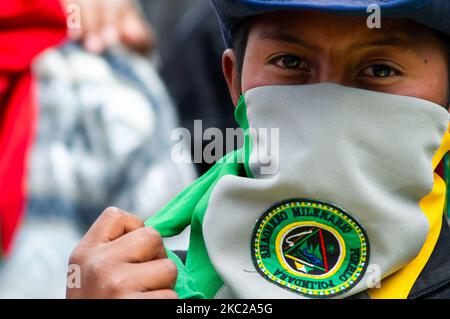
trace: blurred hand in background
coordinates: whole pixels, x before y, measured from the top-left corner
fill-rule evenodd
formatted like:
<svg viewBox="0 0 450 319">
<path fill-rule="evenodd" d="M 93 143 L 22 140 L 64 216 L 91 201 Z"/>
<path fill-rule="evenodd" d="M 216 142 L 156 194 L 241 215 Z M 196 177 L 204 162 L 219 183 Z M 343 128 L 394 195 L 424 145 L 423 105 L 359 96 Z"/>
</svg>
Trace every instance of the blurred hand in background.
<svg viewBox="0 0 450 319">
<path fill-rule="evenodd" d="M 69 28 L 68 33 L 70 39 L 74 41 L 81 41 L 85 49 L 91 53 L 100 54 L 105 50 L 120 43 L 137 52 L 144 54 L 149 53 L 152 49 L 155 43 L 155 35 L 150 25 L 144 20 L 135 4 L 134 0 L 60 0 L 65 12 L 68 13 L 67 9 L 71 5 L 79 5 L 81 16 L 81 28 Z"/>
</svg>

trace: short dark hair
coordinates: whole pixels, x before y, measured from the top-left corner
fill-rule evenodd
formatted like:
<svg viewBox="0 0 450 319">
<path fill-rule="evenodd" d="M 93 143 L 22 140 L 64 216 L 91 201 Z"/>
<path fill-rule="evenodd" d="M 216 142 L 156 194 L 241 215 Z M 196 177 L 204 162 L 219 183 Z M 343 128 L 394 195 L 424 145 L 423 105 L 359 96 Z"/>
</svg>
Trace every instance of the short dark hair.
<svg viewBox="0 0 450 319">
<path fill-rule="evenodd" d="M 249 19 L 244 19 L 238 23 L 240 24 L 234 26 L 233 29 L 231 43 L 236 55 L 236 63 L 237 71 L 239 79 L 241 79 L 244 61 L 246 50 L 248 37 L 250 26 Z"/>
</svg>

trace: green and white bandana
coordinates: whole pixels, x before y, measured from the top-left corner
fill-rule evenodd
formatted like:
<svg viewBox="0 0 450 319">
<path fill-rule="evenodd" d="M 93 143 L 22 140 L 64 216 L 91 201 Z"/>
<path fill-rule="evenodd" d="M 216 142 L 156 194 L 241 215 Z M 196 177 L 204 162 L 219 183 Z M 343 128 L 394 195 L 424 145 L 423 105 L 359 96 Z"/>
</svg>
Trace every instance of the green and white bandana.
<svg viewBox="0 0 450 319">
<path fill-rule="evenodd" d="M 243 96 L 235 112 L 237 121 L 246 132 L 244 148 L 228 155 L 156 215 L 147 221 L 146 225 L 154 227 L 165 237 L 174 236 L 191 224 L 191 239 L 185 266 L 174 254 L 169 255 L 178 264 L 179 272 L 176 290 L 181 298 L 343 298 L 364 292 L 373 284 L 403 268 L 419 254 L 432 226 L 420 205 L 421 200 L 431 192 L 434 183 L 432 159 L 438 150 L 448 125 L 448 113 L 438 105 L 419 99 L 344 87 L 332 83 L 300 86 L 275 86 L 252 89 Z M 269 139 L 266 129 L 279 129 L 279 143 Z"/>
</svg>

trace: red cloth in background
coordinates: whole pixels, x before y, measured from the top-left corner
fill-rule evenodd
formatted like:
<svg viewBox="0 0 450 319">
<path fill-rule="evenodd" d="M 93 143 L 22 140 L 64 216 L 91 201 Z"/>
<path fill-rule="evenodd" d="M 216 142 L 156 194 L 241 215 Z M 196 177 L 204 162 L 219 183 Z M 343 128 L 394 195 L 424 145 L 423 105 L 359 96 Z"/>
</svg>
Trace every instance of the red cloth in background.
<svg viewBox="0 0 450 319">
<path fill-rule="evenodd" d="M 24 210 L 26 195 L 27 156 L 30 151 L 36 118 L 36 97 L 30 67 L 32 60 L 38 53 L 51 46 L 58 44 L 66 36 L 66 27 L 64 14 L 58 0 L 9 0 L 0 2 L 0 226 L 1 246 L 3 254 L 7 254 L 11 247 L 12 240 L 20 222 Z"/>
</svg>

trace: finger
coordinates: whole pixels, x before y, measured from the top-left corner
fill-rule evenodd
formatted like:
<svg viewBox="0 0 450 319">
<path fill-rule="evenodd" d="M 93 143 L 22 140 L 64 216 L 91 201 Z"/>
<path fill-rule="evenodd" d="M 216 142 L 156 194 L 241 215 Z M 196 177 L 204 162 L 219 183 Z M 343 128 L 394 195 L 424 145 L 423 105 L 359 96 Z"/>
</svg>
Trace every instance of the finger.
<svg viewBox="0 0 450 319">
<path fill-rule="evenodd" d="M 141 228 L 127 234 L 108 244 L 105 248 L 106 253 L 114 260 L 119 260 L 125 263 L 141 263 L 157 259 L 167 258 L 167 254 L 160 234 L 155 229 L 148 227 Z"/>
<path fill-rule="evenodd" d="M 101 21 L 100 15 L 101 9 L 101 5 L 99 1 L 85 0 L 78 0 L 81 7 L 81 15 L 82 35 L 82 39 L 83 45 L 87 51 L 97 54 L 102 52 L 104 48 L 104 44 L 102 39 L 100 35 Z"/>
<path fill-rule="evenodd" d="M 178 295 L 175 291 L 166 289 L 166 290 L 151 291 L 149 292 L 137 293 L 129 296 L 129 298 L 134 299 L 179 299 Z"/>
<path fill-rule="evenodd" d="M 116 276 L 115 280 L 121 283 L 126 283 L 127 290 L 134 291 L 144 292 L 165 289 L 173 289 L 175 286 L 178 273 L 176 265 L 170 260 L 166 258 L 167 259 L 160 259 L 144 263 L 134 264 L 125 264 L 121 265 L 118 273 Z"/>
<path fill-rule="evenodd" d="M 144 227 L 144 223 L 137 217 L 114 207 L 107 208 L 94 223 L 82 239 L 80 246 L 84 246 L 110 242 L 128 233 L 140 228 Z"/>
<path fill-rule="evenodd" d="M 101 29 L 100 34 L 103 40 L 106 47 L 111 47 L 115 45 L 119 42 L 119 35 L 118 28 L 120 24 L 119 17 L 120 13 L 123 8 L 123 1 L 113 1 L 107 0 L 103 2 L 102 16 L 101 25 Z"/>
<path fill-rule="evenodd" d="M 120 31 L 120 37 L 124 44 L 130 48 L 138 52 L 143 53 L 148 53 L 152 48 L 154 44 L 155 40 L 155 36 L 153 31 L 150 26 L 146 23 L 136 11 L 132 10 L 126 12 L 122 18 L 119 33 Z"/>
</svg>

